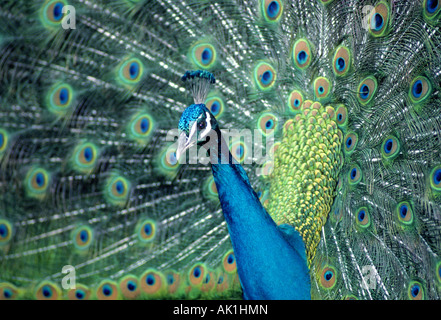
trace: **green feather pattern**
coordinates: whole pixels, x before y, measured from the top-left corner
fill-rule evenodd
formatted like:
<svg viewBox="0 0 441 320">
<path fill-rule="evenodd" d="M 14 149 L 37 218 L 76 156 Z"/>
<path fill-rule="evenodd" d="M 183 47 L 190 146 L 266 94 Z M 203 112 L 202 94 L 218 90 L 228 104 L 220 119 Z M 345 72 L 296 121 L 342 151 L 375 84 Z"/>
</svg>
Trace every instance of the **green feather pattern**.
<svg viewBox="0 0 441 320">
<path fill-rule="evenodd" d="M 169 137 L 178 124 L 181 112 L 193 102 L 180 79 L 186 70 L 201 69 L 213 72 L 217 82 L 205 101 L 222 129 L 249 129 L 264 142 L 274 134 L 277 144 L 263 149 L 277 158 L 277 148 L 294 155 L 282 141 L 284 126 L 295 125 L 293 118 L 318 100 L 341 131 L 340 169 L 330 203 L 310 267 L 312 297 L 316 299 L 439 299 L 441 295 L 441 106 L 440 96 L 441 58 L 440 8 L 434 8 L 434 1 L 316 0 L 197 0 L 119 0 L 115 1 L 45 0 L 32 1 L 5 0 L 0 7 L 0 299 L 177 299 L 242 298 L 231 242 L 208 165 L 177 163 L 175 142 Z M 231 141 L 232 151 L 254 161 L 243 165 L 259 198 L 266 208 L 272 208 L 271 188 L 276 160 L 254 156 L 255 141 L 249 147 Z M 63 288 L 64 266 L 75 267 L 76 289 Z M 75 30 L 62 27 L 69 12 L 59 11 L 68 4 L 75 9 Z M 277 194 L 287 194 L 288 185 L 278 184 Z M 293 205 L 288 201 L 277 204 L 287 208 Z"/>
</svg>

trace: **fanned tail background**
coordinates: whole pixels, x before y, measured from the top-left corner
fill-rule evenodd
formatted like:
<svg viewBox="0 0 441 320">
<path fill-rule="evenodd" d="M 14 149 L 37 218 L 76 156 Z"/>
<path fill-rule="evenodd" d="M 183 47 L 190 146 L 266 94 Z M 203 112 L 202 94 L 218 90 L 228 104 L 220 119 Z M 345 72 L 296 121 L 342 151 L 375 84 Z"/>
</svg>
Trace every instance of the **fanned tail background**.
<svg viewBox="0 0 441 320">
<path fill-rule="evenodd" d="M 336 186 L 310 266 L 313 299 L 439 299 L 441 292 L 441 169 L 440 38 L 437 1 L 300 0 L 294 1 L 220 0 L 216 1 L 128 0 L 109 1 L 99 0 L 3 1 L 0 8 L 0 298 L 52 299 L 177 298 L 241 298 L 241 290 L 230 240 L 209 165 L 177 163 L 173 138 L 182 112 L 193 101 L 180 78 L 186 70 L 205 69 L 216 75 L 216 81 L 205 102 L 223 129 L 256 130 L 265 139 L 273 135 L 278 143 L 265 149 L 264 155 L 276 151 L 282 141 L 285 123 L 304 111 L 314 100 L 335 110 L 334 119 L 341 133 L 341 166 L 336 173 Z M 272 157 L 262 158 L 254 156 L 259 144 L 254 139 L 252 145 L 232 140 L 230 149 L 243 165 L 257 194 L 270 213 L 272 174 L 277 170 Z M 71 290 L 62 288 L 63 266 L 75 267 L 77 289 Z"/>
</svg>

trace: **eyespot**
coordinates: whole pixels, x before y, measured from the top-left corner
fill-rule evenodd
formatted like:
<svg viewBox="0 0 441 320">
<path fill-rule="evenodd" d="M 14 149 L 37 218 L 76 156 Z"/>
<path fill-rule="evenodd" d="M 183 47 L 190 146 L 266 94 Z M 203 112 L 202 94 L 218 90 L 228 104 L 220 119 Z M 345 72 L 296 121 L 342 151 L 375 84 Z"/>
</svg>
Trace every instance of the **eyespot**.
<svg viewBox="0 0 441 320">
<path fill-rule="evenodd" d="M 210 175 L 205 181 L 203 187 L 203 195 L 208 199 L 212 201 L 219 201 L 218 194 L 218 192 L 215 181 L 212 175 Z"/>
<path fill-rule="evenodd" d="M 353 165 L 349 171 L 348 176 L 349 183 L 352 185 L 356 185 L 357 184 L 361 181 L 362 177 L 362 172 L 358 165 Z"/>
<path fill-rule="evenodd" d="M 302 70 L 310 66 L 312 59 L 312 52 L 311 47 L 308 40 L 303 38 L 296 41 L 293 46 L 292 55 L 294 66 L 299 69 Z"/>
<path fill-rule="evenodd" d="M 46 192 L 49 185 L 50 176 L 48 172 L 41 168 L 34 168 L 29 170 L 26 176 L 25 181 L 25 185 L 27 192 L 30 197 L 39 198 L 39 199 L 43 198 Z"/>
<path fill-rule="evenodd" d="M 321 100 L 326 98 L 330 95 L 331 89 L 331 84 L 327 78 L 323 77 L 319 77 L 315 79 L 314 84 L 314 89 L 315 95 L 318 100 Z"/>
<path fill-rule="evenodd" d="M 147 219 L 145 219 L 138 223 L 136 229 L 136 233 L 137 235 L 139 240 L 143 243 L 151 243 L 154 239 L 156 235 L 156 224 L 153 220 Z"/>
<path fill-rule="evenodd" d="M 35 296 L 37 300 L 58 300 L 61 296 L 61 292 L 59 288 L 55 283 L 47 281 L 44 281 L 38 285 L 36 290 L 35 292 Z"/>
<path fill-rule="evenodd" d="M 344 150 L 346 154 L 352 154 L 355 149 L 358 143 L 358 135 L 354 132 L 348 132 L 345 137 L 344 140 L 345 141 Z"/>
<path fill-rule="evenodd" d="M 77 250 L 83 251 L 89 249 L 92 243 L 94 234 L 92 229 L 88 226 L 80 226 L 73 230 L 71 238 L 74 245 Z"/>
<path fill-rule="evenodd" d="M 179 164 L 178 161 L 176 157 L 176 151 L 174 150 L 170 150 L 163 154 L 163 160 L 162 162 L 164 166 L 164 168 L 167 168 L 168 170 L 172 170 L 178 167 Z"/>
<path fill-rule="evenodd" d="M 8 145 L 9 136 L 7 132 L 5 130 L 1 129 L 0 130 L 0 155 L 5 151 Z"/>
<path fill-rule="evenodd" d="M 389 30 L 390 11 L 389 6 L 386 1 L 381 1 L 375 8 L 370 18 L 369 23 L 369 32 L 375 37 L 384 36 Z"/>
<path fill-rule="evenodd" d="M 140 281 L 140 286 L 141 290 L 149 296 L 153 297 L 154 296 L 160 295 L 162 293 L 166 290 L 166 282 L 163 275 L 159 272 L 154 269 L 149 269 L 141 276 Z"/>
<path fill-rule="evenodd" d="M 350 68 L 351 60 L 351 54 L 348 48 L 344 46 L 341 46 L 337 48 L 337 49 L 333 59 L 333 68 L 335 75 L 340 76 L 345 76 L 348 72 Z"/>
<path fill-rule="evenodd" d="M 119 281 L 119 287 L 123 296 L 127 299 L 136 299 L 140 294 L 140 290 L 138 284 L 138 279 L 136 276 L 132 275 L 128 275 L 124 277 Z"/>
<path fill-rule="evenodd" d="M 366 78 L 359 84 L 357 92 L 358 92 L 358 99 L 361 104 L 364 105 L 368 104 L 373 98 L 377 90 L 378 84 L 377 86 L 377 81 L 374 76 L 370 76 Z"/>
<path fill-rule="evenodd" d="M 335 285 L 337 281 L 337 275 L 336 271 L 333 267 L 330 266 L 324 267 L 321 272 L 320 279 L 320 283 L 324 290 L 325 289 L 332 289 Z"/>
<path fill-rule="evenodd" d="M 96 290 L 96 295 L 99 301 L 100 300 L 117 300 L 119 296 L 118 288 L 116 283 L 114 281 L 108 280 L 103 280 L 99 285 Z"/>
<path fill-rule="evenodd" d="M 424 16 L 429 20 L 431 20 L 438 16 L 441 6 L 440 8 L 439 1 L 437 0 L 424 0 L 423 4 L 424 10 Z"/>
<path fill-rule="evenodd" d="M 360 93 L 359 95 L 362 100 L 363 98 L 363 100 L 368 98 L 369 96 L 369 90 L 370 90 L 368 86 L 365 84 L 363 84 L 360 88 Z"/>
<path fill-rule="evenodd" d="M 68 109 L 72 106 L 72 102 L 74 97 L 74 92 L 71 86 L 65 83 L 61 83 L 54 86 L 50 89 L 47 95 L 46 99 L 46 103 L 49 110 L 50 111 L 55 114 L 62 115 L 66 113 Z"/>
<path fill-rule="evenodd" d="M 92 143 L 82 143 L 77 146 L 74 150 L 72 161 L 75 170 L 81 172 L 88 172 L 92 170 L 95 166 L 98 155 L 98 148 Z"/>
<path fill-rule="evenodd" d="M 420 76 L 415 78 L 412 82 L 410 87 L 409 96 L 412 102 L 416 104 L 420 103 L 427 99 L 431 94 L 432 90 L 432 86 L 428 79 L 422 76 Z"/>
<path fill-rule="evenodd" d="M 173 270 L 171 270 L 166 273 L 167 288 L 169 293 L 172 294 L 176 293 L 180 285 L 181 278 L 180 274 Z"/>
<path fill-rule="evenodd" d="M 261 133 L 265 136 L 267 136 L 273 133 L 274 133 L 277 128 L 278 123 L 278 119 L 274 114 L 267 112 L 261 114 L 258 120 L 258 128 Z"/>
<path fill-rule="evenodd" d="M 263 0 L 262 3 L 262 11 L 266 21 L 270 22 L 274 22 L 279 20 L 282 14 L 283 10 L 283 3 L 279 0 Z"/>
<path fill-rule="evenodd" d="M 90 298 L 90 290 L 88 287 L 81 284 L 76 283 L 76 288 L 74 289 L 69 290 L 67 294 L 69 300 L 89 300 Z"/>
<path fill-rule="evenodd" d="M 216 51 L 214 47 L 210 44 L 206 43 L 202 44 L 195 45 L 192 49 L 192 59 L 195 64 L 199 67 L 201 68 L 208 69 L 213 67 L 216 61 Z"/>
<path fill-rule="evenodd" d="M 424 293 L 424 289 L 423 285 L 419 282 L 415 281 L 411 281 L 408 287 L 408 293 L 409 299 L 414 300 L 424 300 L 425 296 Z"/>
<path fill-rule="evenodd" d="M 433 169 L 430 175 L 430 182 L 432 189 L 439 192 L 440 190 L 441 192 L 441 164 Z"/>
<path fill-rule="evenodd" d="M 379 13 L 375 13 L 371 19 L 371 22 L 370 27 L 372 31 L 378 31 L 382 29 L 384 25 L 384 20 L 381 14 Z"/>
<path fill-rule="evenodd" d="M 214 195 L 217 196 L 218 194 L 218 192 L 215 181 L 213 177 L 210 177 L 209 188 L 210 192 Z"/>
<path fill-rule="evenodd" d="M 406 201 L 403 201 L 398 204 L 396 208 L 396 212 L 399 220 L 402 224 L 407 225 L 412 225 L 413 221 L 413 212 L 412 207 L 410 203 Z"/>
<path fill-rule="evenodd" d="M 137 58 L 126 58 L 121 64 L 119 68 L 118 78 L 121 83 L 128 85 L 133 85 L 138 83 L 142 78 L 144 71 L 144 66 L 142 62 Z"/>
<path fill-rule="evenodd" d="M 200 287 L 202 284 L 207 272 L 205 265 L 200 263 L 196 263 L 190 270 L 188 274 L 188 277 L 190 285 L 194 287 Z"/>
<path fill-rule="evenodd" d="M 272 160 L 268 160 L 262 165 L 261 170 L 261 176 L 264 178 L 270 177 L 273 172 L 274 168 L 274 163 Z"/>
<path fill-rule="evenodd" d="M 155 123 L 153 119 L 150 115 L 146 113 L 142 113 L 134 117 L 130 122 L 130 138 L 136 141 L 141 144 L 147 142 L 151 135 L 152 134 Z"/>
<path fill-rule="evenodd" d="M 225 109 L 224 103 L 222 99 L 216 96 L 212 96 L 214 97 L 209 97 L 205 102 L 205 104 L 208 110 L 214 115 L 216 119 L 220 119 L 224 113 Z"/>
<path fill-rule="evenodd" d="M 367 207 L 362 207 L 357 210 L 355 215 L 356 217 L 356 221 L 357 225 L 364 229 L 369 227 L 371 223 L 370 215 Z"/>
<path fill-rule="evenodd" d="M 223 260 L 223 267 L 224 271 L 230 274 L 237 272 L 237 268 L 235 256 L 233 250 L 230 250 L 224 255 Z"/>
<path fill-rule="evenodd" d="M 167 177 L 172 178 L 177 174 L 180 163 L 176 156 L 176 147 L 172 145 L 163 148 L 157 157 L 156 162 L 157 168 L 161 174 Z M 182 161 L 186 157 L 182 156 L 181 161 Z"/>
<path fill-rule="evenodd" d="M 302 105 L 304 100 L 303 96 L 301 92 L 297 90 L 295 90 L 291 92 L 291 93 L 288 100 L 288 105 L 290 113 L 294 114 L 298 112 L 300 109 Z"/>
<path fill-rule="evenodd" d="M 48 1 L 42 8 L 40 19 L 44 26 L 48 28 L 59 26 L 63 19 L 65 14 L 63 12 L 63 7 L 67 5 L 67 1 L 59 1 L 61 0 L 56 1 L 52 0 L 53 1 Z"/>
<path fill-rule="evenodd" d="M 343 216 L 343 211 L 341 207 L 337 207 L 330 213 L 334 213 L 329 215 L 334 222 L 340 222 Z"/>
<path fill-rule="evenodd" d="M 18 298 L 18 290 L 16 287 L 9 283 L 0 283 L 0 300 L 14 300 Z"/>
<path fill-rule="evenodd" d="M 348 119 L 348 113 L 346 107 L 343 105 L 338 105 L 335 114 L 335 120 L 340 127 L 344 127 L 347 125 Z"/>
<path fill-rule="evenodd" d="M 268 90 L 274 86 L 276 79 L 276 72 L 274 68 L 269 64 L 264 62 L 261 62 L 255 67 L 254 72 L 254 79 L 259 89 L 263 91 Z"/>
<path fill-rule="evenodd" d="M 74 295 L 77 301 L 78 300 L 84 300 L 86 295 L 86 294 L 83 290 L 79 289 L 75 290 L 74 291 Z"/>
<path fill-rule="evenodd" d="M 13 234 L 13 228 L 12 224 L 8 221 L 3 219 L 0 219 L 0 247 L 10 242 L 11 239 Z"/>
<path fill-rule="evenodd" d="M 247 146 L 243 141 L 239 140 L 234 142 L 233 142 L 230 147 L 230 151 L 232 155 L 239 163 L 243 163 L 243 161 L 247 158 L 248 154 L 248 150 Z"/>
<path fill-rule="evenodd" d="M 207 270 L 203 283 L 201 287 L 201 291 L 206 293 L 212 291 L 215 287 L 217 284 L 217 280 L 215 274 L 212 270 Z"/>
<path fill-rule="evenodd" d="M 399 141 L 396 137 L 392 136 L 388 136 L 383 142 L 381 147 L 382 155 L 385 159 L 390 159 L 388 160 L 395 158 L 399 155 L 400 151 L 400 143 Z"/>
<path fill-rule="evenodd" d="M 107 180 L 106 191 L 106 195 L 109 202 L 115 205 L 121 206 L 125 204 L 128 198 L 130 187 L 130 182 L 122 176 L 114 175 Z"/>
<path fill-rule="evenodd" d="M 226 272 L 221 271 L 218 276 L 217 281 L 216 290 L 219 294 L 228 290 L 230 286 L 228 279 L 228 274 L 224 273 Z"/>
</svg>

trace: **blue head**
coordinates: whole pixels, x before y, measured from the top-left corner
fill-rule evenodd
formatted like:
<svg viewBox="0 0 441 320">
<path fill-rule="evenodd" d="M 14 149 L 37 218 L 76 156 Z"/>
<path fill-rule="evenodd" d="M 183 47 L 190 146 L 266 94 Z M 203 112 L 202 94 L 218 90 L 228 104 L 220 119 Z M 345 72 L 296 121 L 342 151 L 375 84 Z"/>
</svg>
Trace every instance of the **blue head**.
<svg viewBox="0 0 441 320">
<path fill-rule="evenodd" d="M 204 125 L 204 120 L 206 120 L 207 116 L 206 114 L 210 112 L 209 111 L 204 104 L 193 104 L 184 110 L 184 111 L 180 119 L 179 124 L 179 130 L 186 133 L 187 138 L 188 137 L 192 127 L 196 122 L 200 122 L 197 126 L 202 128 Z"/>
<path fill-rule="evenodd" d="M 204 104 L 191 104 L 183 113 L 179 122 L 179 129 L 181 132 L 178 141 L 178 148 L 176 155 L 178 159 L 186 150 L 195 145 L 202 146 L 214 140 L 208 137 L 217 137 L 219 129 L 218 124 L 215 118 Z"/>
<path fill-rule="evenodd" d="M 210 72 L 201 70 L 195 71 L 187 71 L 181 79 L 188 85 L 196 103 L 191 105 L 183 112 L 179 124 L 179 129 L 181 132 L 178 142 L 178 148 L 176 154 L 178 160 L 185 150 L 197 144 L 201 146 L 207 144 L 210 140 L 213 141 L 213 139 L 206 139 L 215 132 L 217 133 L 219 129 L 215 118 L 203 103 L 205 101 L 210 85 L 215 83 L 215 78 Z"/>
</svg>

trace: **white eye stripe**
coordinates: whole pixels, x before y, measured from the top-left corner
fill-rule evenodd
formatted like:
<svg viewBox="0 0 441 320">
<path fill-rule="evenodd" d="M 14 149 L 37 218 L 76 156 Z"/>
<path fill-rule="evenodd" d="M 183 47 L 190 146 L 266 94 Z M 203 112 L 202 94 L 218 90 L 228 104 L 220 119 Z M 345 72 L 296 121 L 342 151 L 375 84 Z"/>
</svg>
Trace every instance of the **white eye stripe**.
<svg viewBox="0 0 441 320">
<path fill-rule="evenodd" d="M 206 113 L 206 126 L 205 130 L 201 133 L 201 138 L 204 138 L 211 130 L 211 118 L 209 113 L 207 111 Z"/>
</svg>

